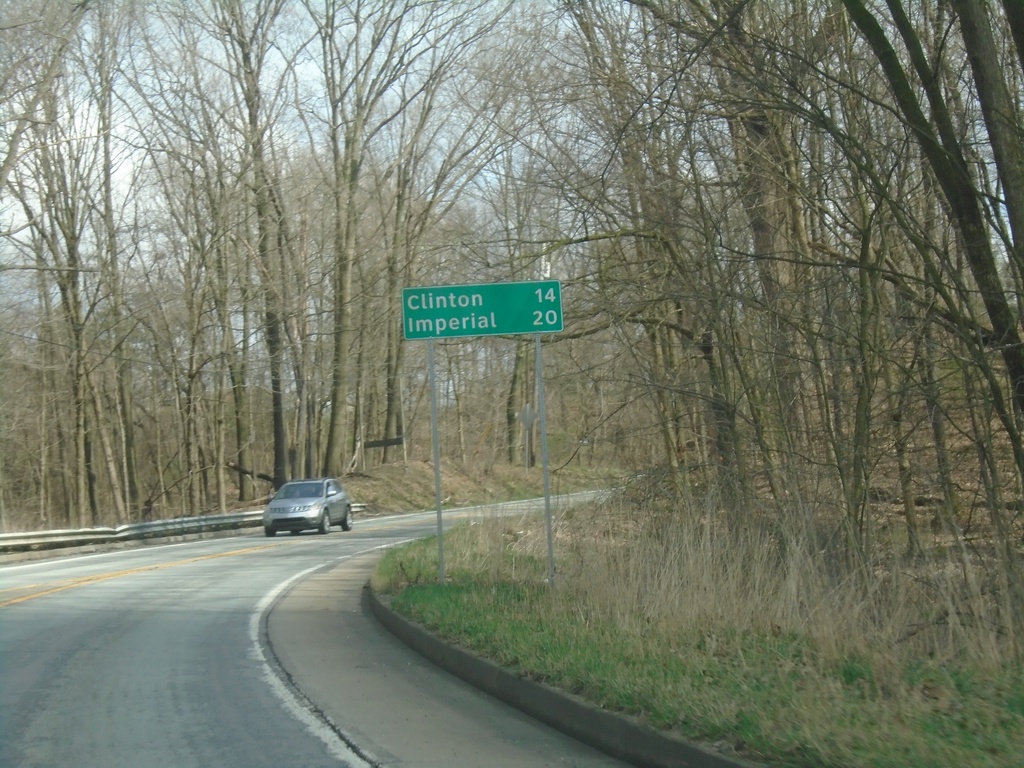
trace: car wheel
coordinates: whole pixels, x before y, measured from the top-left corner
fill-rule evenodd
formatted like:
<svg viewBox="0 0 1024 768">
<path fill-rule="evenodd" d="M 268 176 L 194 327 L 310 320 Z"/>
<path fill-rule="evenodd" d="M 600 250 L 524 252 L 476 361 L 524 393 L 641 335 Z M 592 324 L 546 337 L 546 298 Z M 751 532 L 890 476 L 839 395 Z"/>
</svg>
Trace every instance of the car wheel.
<svg viewBox="0 0 1024 768">
<path fill-rule="evenodd" d="M 265 536 L 270 537 L 274 537 L 276 534 L 276 530 L 271 527 L 264 527 Z"/>
<path fill-rule="evenodd" d="M 318 529 L 319 533 L 325 535 L 329 533 L 330 527 L 330 519 L 328 510 L 324 509 L 322 512 Z"/>
<path fill-rule="evenodd" d="M 343 531 L 348 531 L 352 530 L 352 515 L 350 506 L 346 506 L 344 516 L 342 520 L 341 526 Z"/>
</svg>

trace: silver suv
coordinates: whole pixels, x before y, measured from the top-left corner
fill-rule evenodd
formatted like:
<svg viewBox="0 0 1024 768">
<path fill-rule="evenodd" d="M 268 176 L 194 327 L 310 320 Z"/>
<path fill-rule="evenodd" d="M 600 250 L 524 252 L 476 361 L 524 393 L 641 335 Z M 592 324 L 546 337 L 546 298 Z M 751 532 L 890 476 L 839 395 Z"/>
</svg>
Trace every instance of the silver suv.
<svg viewBox="0 0 1024 768">
<path fill-rule="evenodd" d="M 315 529 L 326 535 L 332 525 L 340 525 L 345 532 L 352 529 L 351 498 L 338 480 L 331 478 L 316 479 L 295 480 L 284 484 L 271 499 L 263 512 L 263 524 L 266 537 L 274 536 L 279 531 L 288 531 L 295 534 L 308 529 Z"/>
</svg>

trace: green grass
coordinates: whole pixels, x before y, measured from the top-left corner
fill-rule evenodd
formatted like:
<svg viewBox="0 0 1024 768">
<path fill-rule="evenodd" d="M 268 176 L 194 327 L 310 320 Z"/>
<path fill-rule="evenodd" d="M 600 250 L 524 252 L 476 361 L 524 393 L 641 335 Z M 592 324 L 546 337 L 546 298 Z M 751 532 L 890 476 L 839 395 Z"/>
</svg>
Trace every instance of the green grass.
<svg viewBox="0 0 1024 768">
<path fill-rule="evenodd" d="M 639 716 L 654 726 L 703 743 L 726 741 L 748 756 L 779 766 L 924 768 L 937 765 L 1010 767 L 1024 765 L 1024 675 L 1019 668 L 979 655 L 938 653 L 902 639 L 897 627 L 877 626 L 877 611 L 851 609 L 863 596 L 838 594 L 834 587 L 797 621 L 786 612 L 816 601 L 813 567 L 792 585 L 792 562 L 783 574 L 756 550 L 728 551 L 735 544 L 685 537 L 652 543 L 641 534 L 612 536 L 590 521 L 594 537 L 564 536 L 559 542 L 559 582 L 554 591 L 544 583 L 547 568 L 539 520 L 491 520 L 455 528 L 445 539 L 447 584 L 437 584 L 437 541 L 426 540 L 386 553 L 373 578 L 374 589 L 392 595 L 393 609 L 460 645 L 529 677 L 571 691 L 606 708 Z"/>
</svg>

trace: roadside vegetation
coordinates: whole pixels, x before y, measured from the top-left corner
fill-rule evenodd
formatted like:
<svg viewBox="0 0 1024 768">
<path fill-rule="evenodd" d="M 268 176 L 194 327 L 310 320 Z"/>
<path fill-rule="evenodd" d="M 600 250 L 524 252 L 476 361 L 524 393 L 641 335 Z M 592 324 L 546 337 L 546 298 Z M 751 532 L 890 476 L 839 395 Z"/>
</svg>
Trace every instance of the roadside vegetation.
<svg viewBox="0 0 1024 768">
<path fill-rule="evenodd" d="M 558 510 L 556 530 L 557 585 L 549 588 L 544 519 L 494 516 L 459 527 L 445 536 L 446 584 L 439 586 L 435 538 L 387 552 L 373 578 L 373 588 L 389 597 L 393 609 L 456 643 L 526 675 L 729 754 L 779 766 L 892 766 L 1019 766 L 1024 749 L 1024 676 L 983 588 L 973 598 L 962 586 L 966 574 L 937 548 L 932 558 L 874 563 L 870 575 L 834 556 L 827 529 L 785 533 L 770 514 L 740 529 L 717 518 L 706 501 L 660 499 L 630 488 L 600 505 Z M 982 563 L 966 580 L 984 578 Z"/>
</svg>

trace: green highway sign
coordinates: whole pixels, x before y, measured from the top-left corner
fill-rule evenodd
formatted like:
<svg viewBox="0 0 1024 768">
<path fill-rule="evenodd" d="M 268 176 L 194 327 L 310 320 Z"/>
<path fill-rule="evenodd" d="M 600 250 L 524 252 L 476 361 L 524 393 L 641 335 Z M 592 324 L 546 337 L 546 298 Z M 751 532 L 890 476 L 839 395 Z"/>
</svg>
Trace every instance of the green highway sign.
<svg viewBox="0 0 1024 768">
<path fill-rule="evenodd" d="M 403 332 L 406 339 L 454 338 L 487 335 L 506 335 L 557 332 L 563 329 L 560 282 L 556 280 L 405 288 L 402 295 Z"/>
</svg>

